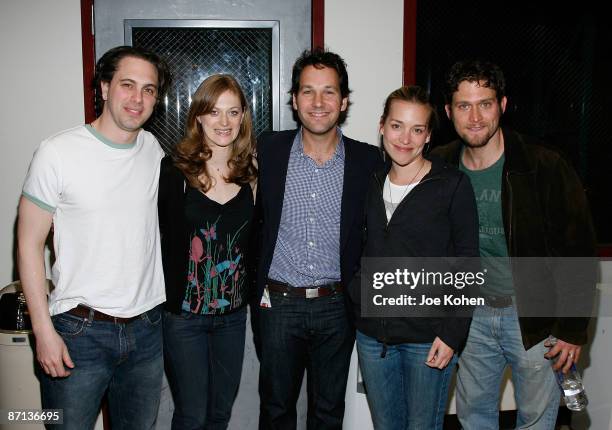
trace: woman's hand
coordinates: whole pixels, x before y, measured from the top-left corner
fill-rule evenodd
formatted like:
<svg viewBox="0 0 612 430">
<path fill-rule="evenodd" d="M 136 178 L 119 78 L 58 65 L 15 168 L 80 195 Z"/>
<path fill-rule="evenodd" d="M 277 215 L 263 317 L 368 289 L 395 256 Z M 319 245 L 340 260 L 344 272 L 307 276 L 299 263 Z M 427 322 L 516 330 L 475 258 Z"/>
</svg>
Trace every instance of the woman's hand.
<svg viewBox="0 0 612 430">
<path fill-rule="evenodd" d="M 452 358 L 454 353 L 454 350 L 443 342 L 438 336 L 433 342 L 426 361 L 425 364 L 430 367 L 434 368 L 443 369 L 448 365 Z"/>
</svg>

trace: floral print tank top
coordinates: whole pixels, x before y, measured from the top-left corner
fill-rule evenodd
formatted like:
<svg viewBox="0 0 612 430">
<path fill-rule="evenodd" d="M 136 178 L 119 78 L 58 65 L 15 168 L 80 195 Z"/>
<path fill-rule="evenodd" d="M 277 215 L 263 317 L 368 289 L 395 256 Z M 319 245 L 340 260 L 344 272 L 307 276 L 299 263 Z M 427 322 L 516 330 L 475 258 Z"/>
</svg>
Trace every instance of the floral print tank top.
<svg viewBox="0 0 612 430">
<path fill-rule="evenodd" d="M 252 188 L 248 184 L 242 186 L 237 195 L 225 203 L 221 204 L 209 198 L 198 190 L 188 187 L 185 197 L 185 217 L 189 233 L 190 245 L 187 272 L 187 285 L 181 310 L 203 315 L 212 314 L 224 314 L 237 309 L 246 304 L 248 293 L 245 253 L 247 251 L 254 205 Z"/>
</svg>

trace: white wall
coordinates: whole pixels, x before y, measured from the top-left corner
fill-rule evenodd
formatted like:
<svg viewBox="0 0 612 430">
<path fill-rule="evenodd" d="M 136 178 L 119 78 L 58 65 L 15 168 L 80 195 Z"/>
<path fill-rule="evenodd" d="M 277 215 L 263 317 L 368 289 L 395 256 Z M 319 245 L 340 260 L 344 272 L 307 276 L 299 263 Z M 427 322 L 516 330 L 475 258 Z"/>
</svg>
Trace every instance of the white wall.
<svg viewBox="0 0 612 430">
<path fill-rule="evenodd" d="M 597 291 L 596 310 L 595 314 L 599 317 L 591 322 L 589 337 L 590 345 L 583 350 L 580 359 L 579 368 L 583 370 L 583 380 L 589 403 L 586 414 L 582 413 L 575 415 L 572 419 L 572 428 L 578 430 L 591 429 L 612 430 L 612 378 L 610 370 L 610 356 L 612 349 L 612 261 L 601 262 L 601 279 Z"/>
<path fill-rule="evenodd" d="M 0 106 L 0 170 L 2 177 L 0 184 L 1 207 L 0 214 L 0 288 L 13 280 L 13 266 L 14 226 L 22 183 L 34 150 L 43 138 L 84 121 L 81 42 L 80 13 L 80 0 L 0 0 L 0 51 L 2 55 L 2 66 L 0 70 L 0 92 L 4 101 Z"/>
<path fill-rule="evenodd" d="M 360 0 L 326 0 L 324 36 L 326 47 L 342 56 L 347 64 L 350 87 L 353 91 L 350 97 L 352 104 L 349 111 L 349 116 L 342 129 L 346 135 L 355 139 L 378 145 L 378 122 L 382 112 L 383 102 L 389 93 L 402 85 L 403 45 L 403 0 L 386 0 L 382 1 Z M 344 428 L 365 430 L 373 428 L 365 395 L 355 392 L 358 378 L 356 352 L 354 350 L 348 379 Z"/>
<path fill-rule="evenodd" d="M 326 0 L 325 5 L 325 20 L 324 35 L 326 47 L 342 56 L 347 64 L 350 87 L 353 91 L 350 98 L 353 103 L 350 109 L 348 119 L 343 127 L 344 132 L 350 137 L 378 145 L 378 121 L 382 113 L 383 102 L 389 93 L 402 85 L 403 41 L 403 0 L 386 0 L 382 1 L 360 0 Z"/>
</svg>

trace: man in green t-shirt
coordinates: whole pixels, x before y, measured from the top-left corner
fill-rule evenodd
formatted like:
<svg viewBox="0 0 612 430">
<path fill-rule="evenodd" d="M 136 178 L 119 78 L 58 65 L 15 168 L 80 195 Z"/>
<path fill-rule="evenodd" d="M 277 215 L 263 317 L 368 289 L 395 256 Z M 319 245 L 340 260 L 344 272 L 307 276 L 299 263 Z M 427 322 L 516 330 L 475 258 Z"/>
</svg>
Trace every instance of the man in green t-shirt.
<svg viewBox="0 0 612 430">
<path fill-rule="evenodd" d="M 591 305 L 593 297 L 595 272 L 582 272 L 581 283 L 572 282 L 572 276 L 564 277 L 544 264 L 538 264 L 528 280 L 525 271 L 518 270 L 520 257 L 591 257 L 595 255 L 595 238 L 585 195 L 576 173 L 557 153 L 531 143 L 531 139 L 499 125 L 506 107 L 505 80 L 500 67 L 487 62 L 472 61 L 453 64 L 447 76 L 445 109 L 460 139 L 433 151 L 468 174 L 474 188 L 480 223 L 480 254 L 488 276 L 481 292 L 486 304 L 475 309 L 467 343 L 460 357 L 457 384 L 457 413 L 464 430 L 498 428 L 498 410 L 501 379 L 506 366 L 511 365 L 517 408 L 517 428 L 554 430 L 560 397 L 553 370 L 567 371 L 578 358 L 586 339 L 587 315 L 569 318 L 566 306 L 574 300 Z M 528 309 L 539 309 L 540 304 L 552 307 L 543 315 L 526 315 Z M 559 339 L 554 347 L 547 342 L 549 335 Z M 548 359 L 555 357 L 557 362 L 552 366 Z"/>
</svg>

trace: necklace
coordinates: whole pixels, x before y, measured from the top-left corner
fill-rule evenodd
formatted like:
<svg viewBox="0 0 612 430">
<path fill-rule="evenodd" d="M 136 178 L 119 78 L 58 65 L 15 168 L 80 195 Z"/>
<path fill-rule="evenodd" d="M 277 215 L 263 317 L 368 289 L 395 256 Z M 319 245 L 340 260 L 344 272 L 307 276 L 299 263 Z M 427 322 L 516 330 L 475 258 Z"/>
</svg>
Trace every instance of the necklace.
<svg viewBox="0 0 612 430">
<path fill-rule="evenodd" d="M 393 210 L 394 211 L 401 202 L 406 195 L 408 190 L 416 178 L 419 174 L 425 164 L 425 160 L 423 160 L 421 165 L 417 172 L 416 173 L 412 178 L 404 187 L 404 189 L 400 199 L 399 199 L 397 203 L 394 203 L 392 198 L 391 185 L 391 181 L 389 177 L 389 175 L 387 175 L 389 180 L 389 203 L 390 203 Z"/>
</svg>

